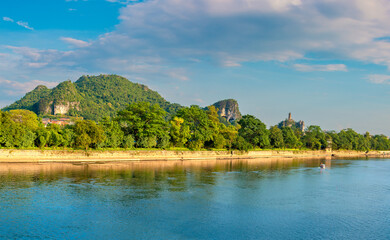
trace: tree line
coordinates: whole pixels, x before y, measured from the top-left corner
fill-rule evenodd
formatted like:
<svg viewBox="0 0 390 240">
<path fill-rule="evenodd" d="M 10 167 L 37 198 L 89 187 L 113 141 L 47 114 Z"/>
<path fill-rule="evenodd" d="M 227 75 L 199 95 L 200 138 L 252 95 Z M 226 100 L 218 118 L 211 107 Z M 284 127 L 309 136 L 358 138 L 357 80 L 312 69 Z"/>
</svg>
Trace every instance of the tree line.
<svg viewBox="0 0 390 240">
<path fill-rule="evenodd" d="M 339 132 L 331 131 L 324 131 L 318 126 L 310 126 L 303 132 L 298 128 L 272 126 L 268 129 L 261 120 L 251 115 L 245 115 L 237 122 L 232 124 L 220 121 L 218 110 L 212 105 L 205 110 L 195 105 L 177 110 L 179 111 L 167 120 L 165 111 L 157 104 L 152 105 L 146 102 L 138 102 L 129 105 L 126 109 L 119 111 L 114 118 L 106 117 L 97 123 L 91 120 L 77 120 L 73 125 L 61 126 L 54 124 L 43 125 L 40 118 L 33 112 L 26 110 L 13 110 L 0 113 L 0 147 L 11 148 L 62 148 L 85 149 L 116 149 L 121 148 L 125 149 L 146 148 L 168 149 L 187 148 L 192 150 L 209 149 L 247 150 L 256 149 L 308 149 L 319 150 L 331 147 L 336 150 L 358 150 L 362 151 L 377 150 L 390 150 L 390 140 L 384 135 L 371 135 L 367 132 L 362 135 L 351 129 L 346 129 Z"/>
</svg>

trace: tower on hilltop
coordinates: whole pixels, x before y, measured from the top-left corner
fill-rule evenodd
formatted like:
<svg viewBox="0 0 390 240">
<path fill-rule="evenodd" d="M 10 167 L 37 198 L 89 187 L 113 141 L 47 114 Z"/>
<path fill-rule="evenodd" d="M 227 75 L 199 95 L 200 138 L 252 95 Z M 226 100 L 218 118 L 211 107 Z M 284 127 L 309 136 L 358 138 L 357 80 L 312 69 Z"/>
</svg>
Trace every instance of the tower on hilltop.
<svg viewBox="0 0 390 240">
<path fill-rule="evenodd" d="M 279 129 L 280 128 L 285 127 L 289 127 L 295 129 L 300 129 L 301 132 L 304 132 L 305 126 L 305 125 L 304 121 L 300 120 L 302 121 L 297 122 L 292 119 L 291 112 L 288 114 L 288 118 L 278 124 Z"/>
</svg>

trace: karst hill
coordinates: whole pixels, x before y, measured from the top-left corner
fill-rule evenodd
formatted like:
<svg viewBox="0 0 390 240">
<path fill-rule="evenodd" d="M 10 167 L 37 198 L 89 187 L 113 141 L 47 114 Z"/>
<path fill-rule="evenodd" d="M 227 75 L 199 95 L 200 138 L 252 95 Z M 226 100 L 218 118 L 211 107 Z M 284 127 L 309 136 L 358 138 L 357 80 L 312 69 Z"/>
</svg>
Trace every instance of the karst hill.
<svg viewBox="0 0 390 240">
<path fill-rule="evenodd" d="M 30 110 L 41 116 L 50 115 L 58 115 L 81 116 L 87 119 L 98 120 L 105 116 L 114 116 L 116 112 L 123 109 L 129 104 L 140 101 L 144 101 L 159 105 L 170 114 L 175 112 L 182 107 L 178 104 L 168 102 L 158 93 L 141 84 L 131 82 L 125 78 L 117 75 L 101 75 L 97 76 L 83 76 L 73 83 L 69 80 L 61 83 L 51 90 L 44 86 L 38 86 L 19 100 L 3 109 L 5 111 L 15 109 L 25 109 Z"/>
<path fill-rule="evenodd" d="M 159 93 L 150 89 L 145 85 L 134 83 L 123 77 L 116 75 L 100 75 L 98 76 L 82 76 L 74 83 L 69 80 L 61 83 L 52 89 L 47 88 L 46 86 L 40 85 L 16 102 L 2 109 L 4 111 L 15 109 L 26 109 L 34 112 L 40 116 L 64 115 L 67 116 L 80 116 L 84 118 L 99 121 L 102 117 L 109 116 L 114 116 L 118 111 L 123 109 L 129 104 L 142 101 L 160 105 L 169 115 L 175 114 L 182 106 L 176 103 L 171 103 L 163 98 Z M 238 107 L 237 101 L 230 99 L 218 102 L 214 104 L 219 110 L 220 116 L 228 121 L 237 120 L 241 117 Z"/>
</svg>

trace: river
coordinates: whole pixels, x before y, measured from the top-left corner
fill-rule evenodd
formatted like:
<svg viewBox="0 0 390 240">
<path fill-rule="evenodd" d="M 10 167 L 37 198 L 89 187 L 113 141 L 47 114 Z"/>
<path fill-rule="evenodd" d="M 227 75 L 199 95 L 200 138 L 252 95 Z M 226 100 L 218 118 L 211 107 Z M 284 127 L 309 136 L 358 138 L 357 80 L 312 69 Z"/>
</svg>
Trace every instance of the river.
<svg viewBox="0 0 390 240">
<path fill-rule="evenodd" d="M 203 161 L 166 161 L 95 163 L 42 163 L 0 163 L 0 239 L 207 239 L 390 239 L 390 159 L 336 159 L 330 160 L 267 159 L 263 160 Z M 322 170 L 318 167 L 323 161 L 328 168 Z"/>
</svg>

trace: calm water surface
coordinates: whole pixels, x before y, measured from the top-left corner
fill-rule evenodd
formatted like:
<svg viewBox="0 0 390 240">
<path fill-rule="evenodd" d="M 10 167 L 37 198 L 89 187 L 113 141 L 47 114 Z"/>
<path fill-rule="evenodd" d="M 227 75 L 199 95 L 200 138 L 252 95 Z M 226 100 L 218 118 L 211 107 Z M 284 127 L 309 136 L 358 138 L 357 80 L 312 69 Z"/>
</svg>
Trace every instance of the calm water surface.
<svg viewBox="0 0 390 240">
<path fill-rule="evenodd" d="M 124 163 L 92 164 L 52 163 L 42 164 L 12 164 L 0 163 L 0 239 L 225 239 L 390 239 L 390 159 L 385 159 L 362 160 L 324 160 L 329 168 L 325 170 L 318 169 L 321 160 L 256 160 Z"/>
</svg>

